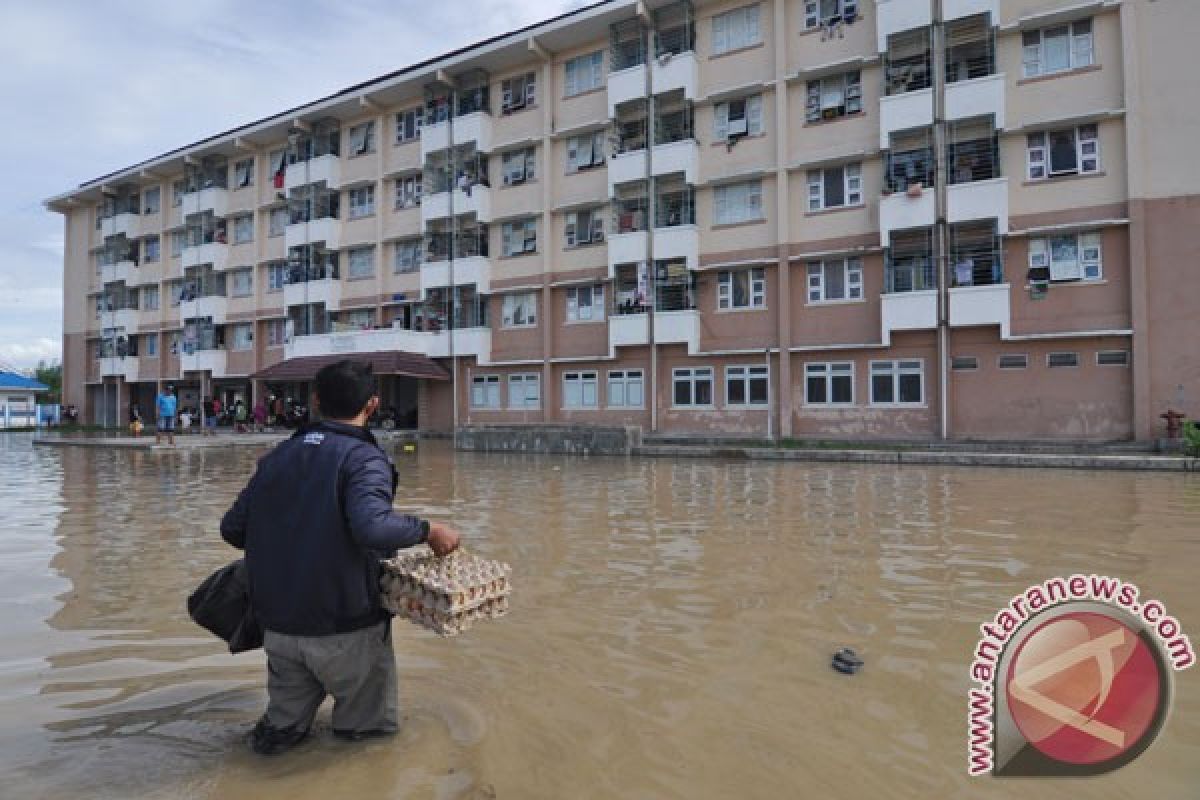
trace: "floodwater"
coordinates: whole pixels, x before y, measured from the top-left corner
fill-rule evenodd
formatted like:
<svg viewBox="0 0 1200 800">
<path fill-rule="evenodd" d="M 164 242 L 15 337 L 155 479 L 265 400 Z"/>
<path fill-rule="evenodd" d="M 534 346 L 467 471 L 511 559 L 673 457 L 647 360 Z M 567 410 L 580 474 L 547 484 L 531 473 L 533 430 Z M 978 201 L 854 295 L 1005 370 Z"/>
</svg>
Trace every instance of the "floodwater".
<svg viewBox="0 0 1200 800">
<path fill-rule="evenodd" d="M 7 798 L 290 798 L 1022 798 L 1200 797 L 1200 669 L 1177 674 L 1174 711 L 1156 743 L 1134 763 L 1106 777 L 1068 781 L 968 779 L 965 736 L 968 665 L 979 625 L 1025 586 L 1055 575 L 1096 571 L 1138 582 L 1145 596 L 1157 596 L 1200 644 L 1200 476 L 748 462 L 455 454 L 443 443 L 422 443 L 416 455 L 398 454 L 402 507 L 461 527 L 475 552 L 512 563 L 516 590 L 510 616 L 446 641 L 404 622 L 394 623 L 404 729 L 393 739 L 348 745 L 331 739 L 327 705 L 315 736 L 297 751 L 271 760 L 254 757 L 242 742 L 265 702 L 262 653 L 231 656 L 186 616 L 184 597 L 207 573 L 236 555 L 217 536 L 218 520 L 255 465 L 253 449 L 160 453 L 31 447 L 27 435 L 0 436 L 0 796 Z M 868 665 L 852 678 L 831 671 L 829 655 L 843 644 L 859 649 Z"/>
</svg>

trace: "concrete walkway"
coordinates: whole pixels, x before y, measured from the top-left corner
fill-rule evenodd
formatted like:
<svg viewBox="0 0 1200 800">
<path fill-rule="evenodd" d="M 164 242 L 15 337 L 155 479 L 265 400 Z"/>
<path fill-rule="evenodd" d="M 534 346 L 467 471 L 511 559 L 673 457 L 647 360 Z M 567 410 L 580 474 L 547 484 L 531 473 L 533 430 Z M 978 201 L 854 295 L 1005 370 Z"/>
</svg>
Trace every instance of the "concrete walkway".
<svg viewBox="0 0 1200 800">
<path fill-rule="evenodd" d="M 211 436 L 203 436 L 196 434 L 176 435 L 174 446 L 169 445 L 164 437 L 161 444 L 157 445 L 153 434 L 136 437 L 125 435 L 120 436 L 63 434 L 44 434 L 33 439 L 33 445 L 68 447 L 85 447 L 107 449 L 131 449 L 160 451 L 191 450 L 237 446 L 269 447 L 289 436 L 290 430 L 270 433 L 253 433 L 237 434 L 224 432 Z"/>
</svg>

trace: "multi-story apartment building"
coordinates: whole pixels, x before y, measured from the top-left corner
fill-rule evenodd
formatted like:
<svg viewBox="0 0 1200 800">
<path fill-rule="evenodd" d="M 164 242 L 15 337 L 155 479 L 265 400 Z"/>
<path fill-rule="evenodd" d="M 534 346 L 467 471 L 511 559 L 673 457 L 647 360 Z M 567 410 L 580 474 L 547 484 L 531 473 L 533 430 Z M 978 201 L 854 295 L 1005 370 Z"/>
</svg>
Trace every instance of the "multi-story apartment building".
<svg viewBox="0 0 1200 800">
<path fill-rule="evenodd" d="M 132 399 L 146 404 L 165 380 L 183 387 L 186 401 L 203 392 L 301 394 L 319 365 L 351 353 L 371 360 L 384 379 L 385 400 L 424 429 L 499 423 L 637 424 L 647 430 L 782 436 L 1149 439 L 1169 406 L 1200 417 L 1200 235 L 1199 86 L 1183 63 L 1200 23 L 1195 3 L 1140 0 L 731 0 L 689 3 L 611 0 L 428 61 L 104 176 L 47 203 L 66 218 L 64 392 L 91 420 L 115 422 Z"/>
</svg>

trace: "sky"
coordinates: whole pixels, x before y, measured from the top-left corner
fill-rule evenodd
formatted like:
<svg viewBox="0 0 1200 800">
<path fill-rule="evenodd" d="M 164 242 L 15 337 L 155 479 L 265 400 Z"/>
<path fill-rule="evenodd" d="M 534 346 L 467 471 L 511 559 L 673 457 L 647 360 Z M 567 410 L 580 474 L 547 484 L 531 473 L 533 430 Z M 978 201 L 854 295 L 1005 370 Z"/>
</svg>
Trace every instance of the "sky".
<svg viewBox="0 0 1200 800">
<path fill-rule="evenodd" d="M 586 4 L 585 0 L 145 0 L 0 0 L 0 47 L 6 66 L 0 73 L 0 114 L 9 121 L 0 129 L 0 363 L 28 369 L 42 359 L 59 359 L 61 351 L 63 218 L 43 208 L 44 201 L 79 184 L 235 126 L 296 106 L 399 68 Z"/>
</svg>

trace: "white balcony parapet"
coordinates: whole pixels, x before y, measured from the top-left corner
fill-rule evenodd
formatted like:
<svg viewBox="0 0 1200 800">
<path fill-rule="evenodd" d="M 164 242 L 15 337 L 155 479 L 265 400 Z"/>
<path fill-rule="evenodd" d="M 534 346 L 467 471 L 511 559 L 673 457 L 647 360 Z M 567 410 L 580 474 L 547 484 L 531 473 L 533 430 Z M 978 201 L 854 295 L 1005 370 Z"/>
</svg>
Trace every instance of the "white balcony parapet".
<svg viewBox="0 0 1200 800">
<path fill-rule="evenodd" d="M 130 282 L 131 275 L 135 268 L 132 261 L 120 261 L 112 264 L 106 264 L 101 267 L 101 280 L 103 284 L 108 284 L 116 282 Z"/>
<path fill-rule="evenodd" d="M 340 305 L 342 284 L 340 280 L 331 278 L 288 283 L 284 284 L 284 302 L 286 307 L 313 304 L 324 304 L 327 311 L 335 311 L 340 310 Z"/>
<path fill-rule="evenodd" d="M 123 235 L 128 238 L 138 238 L 141 233 L 141 219 L 139 215 L 129 212 L 124 212 L 102 220 L 102 236 L 106 238 L 119 235 Z"/>
<path fill-rule="evenodd" d="M 647 151 L 644 149 L 616 154 L 608 160 L 607 178 L 610 198 L 614 194 L 614 185 L 635 181 L 641 181 L 646 179 Z"/>
<path fill-rule="evenodd" d="M 156 262 L 129 269 L 126 281 L 127 285 L 134 286 L 155 286 L 162 280 L 162 272 L 157 262 Z"/>
<path fill-rule="evenodd" d="M 907 191 L 897 192 L 881 197 L 879 208 L 880 232 L 881 245 L 886 247 L 889 243 L 892 230 L 902 230 L 932 226 L 935 222 L 936 211 L 935 192 L 932 187 L 925 187 L 917 193 L 911 194 Z"/>
<path fill-rule="evenodd" d="M 490 363 L 491 343 L 491 331 L 487 328 L 465 328 L 452 331 L 426 332 L 393 328 L 297 336 L 285 345 L 285 358 L 392 351 L 399 351 L 423 355 L 433 358 L 450 357 L 452 349 L 455 356 L 475 356 L 480 364 Z"/>
<path fill-rule="evenodd" d="M 683 310 L 681 311 L 656 311 L 654 315 L 654 326 L 655 340 L 657 344 L 686 344 L 690 355 L 699 351 L 700 335 L 700 323 L 699 310 Z"/>
<path fill-rule="evenodd" d="M 475 285 L 478 293 L 485 294 L 490 293 L 491 261 L 485 256 L 472 256 L 443 261 L 425 261 L 420 266 L 420 286 L 423 297 L 429 290 L 450 286 Z"/>
<path fill-rule="evenodd" d="M 608 235 L 608 258 L 610 277 L 615 277 L 614 269 L 616 265 L 642 262 L 646 261 L 648 232 L 644 231 L 636 231 L 627 233 L 616 233 Z"/>
<path fill-rule="evenodd" d="M 327 154 L 288 165 L 285 172 L 284 189 L 288 191 L 311 184 L 324 183 L 329 189 L 337 189 L 341 187 L 341 164 L 338 156 L 331 154 Z"/>
<path fill-rule="evenodd" d="M 101 358 L 100 369 L 102 375 L 106 377 L 121 377 L 128 383 L 138 382 L 139 373 L 139 361 L 137 356 L 127 356 L 123 358 L 116 356 Z"/>
<path fill-rule="evenodd" d="M 875 8 L 878 52 L 883 53 L 887 51 L 887 40 L 890 35 L 928 26 L 932 24 L 931 4 L 925 0 L 876 0 Z"/>
<path fill-rule="evenodd" d="M 881 294 L 881 318 L 883 342 L 890 343 L 890 334 L 895 331 L 920 330 L 937 328 L 937 290 L 924 290 L 907 292 L 887 293 Z"/>
<path fill-rule="evenodd" d="M 1008 233 L 1009 223 L 1009 203 L 1008 178 L 1002 177 L 985 180 L 955 184 L 947 186 L 947 221 L 952 224 L 965 221 L 993 219 L 997 219 L 997 233 L 1003 235 Z"/>
<path fill-rule="evenodd" d="M 477 327 L 475 328 L 459 328 L 452 331 L 442 331 L 425 334 L 428 348 L 426 354 L 432 358 L 443 358 L 452 356 L 474 356 L 479 364 L 490 363 L 492 333 L 490 328 Z"/>
<path fill-rule="evenodd" d="M 333 217 L 323 217 L 305 222 L 292 223 L 285 227 L 285 246 L 289 248 L 312 243 L 324 242 L 326 248 L 332 250 L 339 249 L 340 245 L 341 221 Z"/>
<path fill-rule="evenodd" d="M 999 19 L 998 12 L 999 0 L 942 0 L 942 16 L 945 21 L 949 21 L 972 16 L 983 13 L 991 13 L 991 25 L 996 25 Z"/>
<path fill-rule="evenodd" d="M 614 118 L 616 114 L 616 106 L 632 100 L 642 99 L 646 97 L 646 67 L 643 63 L 625 69 L 609 73 L 607 81 L 608 109 L 609 118 Z"/>
<path fill-rule="evenodd" d="M 652 59 L 652 91 L 656 95 L 682 88 L 686 98 L 693 100 L 697 99 L 698 75 L 698 61 L 693 50 L 681 53 L 664 55 Z"/>
<path fill-rule="evenodd" d="M 227 309 L 227 297 L 211 294 L 210 296 L 198 297 L 192 300 L 181 302 L 180 307 L 180 316 L 184 320 L 203 318 L 210 318 L 214 324 L 222 324 L 226 321 Z"/>
<path fill-rule="evenodd" d="M 668 259 L 685 259 L 689 270 L 698 270 L 699 235 L 697 227 L 693 225 L 680 225 L 678 226 L 654 228 L 653 256 L 656 261 Z"/>
<path fill-rule="evenodd" d="M 489 113 L 481 111 L 455 117 L 451 120 L 423 125 L 421 132 L 421 152 L 423 157 L 454 145 L 473 143 L 476 149 L 482 152 L 489 152 L 492 147 L 492 118 Z M 453 131 L 451 142 L 451 127 Z"/>
<path fill-rule="evenodd" d="M 981 286 L 957 287 L 949 289 L 949 324 L 953 327 L 983 326 L 998 325 L 1000 329 L 1001 339 L 1009 338 L 1011 317 L 1010 302 L 1010 285 L 1006 283 Z"/>
<path fill-rule="evenodd" d="M 1002 73 L 946 84 L 946 118 L 950 120 L 966 119 L 984 116 L 993 116 L 995 129 L 1003 129 L 1005 125 L 1005 74 Z"/>
<path fill-rule="evenodd" d="M 206 349 L 204 350 L 196 350 L 190 353 L 183 351 L 180 355 L 181 372 L 210 372 L 212 377 L 222 377 L 226 375 L 227 352 L 222 349 Z"/>
<path fill-rule="evenodd" d="M 609 317 L 608 326 L 610 351 L 616 347 L 645 345 L 649 343 L 648 326 L 648 314 L 644 313 L 637 314 L 615 315 Z"/>
<path fill-rule="evenodd" d="M 933 122 L 933 99 L 931 87 L 910 92 L 880 97 L 880 145 L 884 150 L 889 147 L 891 133 L 931 126 Z"/>
<path fill-rule="evenodd" d="M 212 242 L 196 246 L 188 246 L 183 248 L 181 256 L 181 264 L 184 269 L 210 263 L 215 270 L 225 270 L 228 265 L 228 247 L 227 243 Z"/>
<path fill-rule="evenodd" d="M 125 308 L 109 313 L 105 318 L 105 322 L 111 321 L 112 327 L 122 329 L 128 334 L 134 333 L 138 330 L 140 323 L 140 311 L 135 308 Z"/>
<path fill-rule="evenodd" d="M 461 189 L 456 189 L 452 192 L 441 192 L 425 195 L 421 202 L 421 214 L 423 222 L 451 216 L 451 206 L 454 216 L 473 214 L 479 222 L 488 222 L 492 221 L 491 200 L 491 189 L 482 185 L 474 185 L 468 193 Z"/>
<path fill-rule="evenodd" d="M 186 193 L 182 197 L 181 210 L 184 218 L 201 213 L 212 212 L 215 217 L 225 217 L 228 212 L 228 190 L 218 187 L 211 187 Z"/>
<path fill-rule="evenodd" d="M 686 139 L 681 141 L 653 146 L 652 165 L 653 175 L 658 176 L 681 172 L 685 173 L 687 183 L 693 185 L 697 182 L 699 157 L 699 145 L 695 139 Z"/>
</svg>

